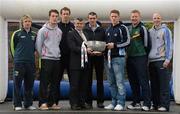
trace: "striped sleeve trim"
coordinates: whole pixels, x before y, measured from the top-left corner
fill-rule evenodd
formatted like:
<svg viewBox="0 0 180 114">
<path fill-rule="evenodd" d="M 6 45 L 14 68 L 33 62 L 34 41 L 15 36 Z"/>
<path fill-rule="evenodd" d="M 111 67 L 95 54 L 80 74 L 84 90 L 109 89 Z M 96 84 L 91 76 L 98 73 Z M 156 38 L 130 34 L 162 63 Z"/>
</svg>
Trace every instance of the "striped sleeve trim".
<svg viewBox="0 0 180 114">
<path fill-rule="evenodd" d="M 172 52 L 173 48 L 172 43 L 172 35 L 171 31 L 167 28 L 165 30 L 165 35 L 164 36 L 166 48 L 165 47 L 166 51 L 165 49 L 166 53 L 165 51 L 166 59 L 171 60 L 172 56 Z"/>
<path fill-rule="evenodd" d="M 117 47 L 124 47 L 128 45 L 129 45 L 130 41 L 130 35 L 128 29 L 125 25 L 121 25 L 125 28 L 126 32 L 127 38 L 126 42 L 125 42 L 121 44 L 117 44 Z"/>
<path fill-rule="evenodd" d="M 16 31 L 12 34 L 10 42 L 10 47 L 12 56 L 14 57 L 14 53 L 15 49 L 14 48 L 14 40 L 15 34 L 21 30 L 22 29 L 20 29 Z"/>
<path fill-rule="evenodd" d="M 148 45 L 148 33 L 146 28 L 144 27 L 146 26 L 142 26 L 144 35 L 144 46 L 147 47 Z"/>
</svg>

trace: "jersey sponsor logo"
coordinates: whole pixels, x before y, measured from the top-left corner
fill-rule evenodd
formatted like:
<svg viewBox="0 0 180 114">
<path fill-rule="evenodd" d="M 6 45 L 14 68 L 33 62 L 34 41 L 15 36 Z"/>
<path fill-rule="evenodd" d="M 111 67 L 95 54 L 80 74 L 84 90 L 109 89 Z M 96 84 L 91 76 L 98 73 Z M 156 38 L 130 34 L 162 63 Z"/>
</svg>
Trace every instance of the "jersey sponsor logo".
<svg viewBox="0 0 180 114">
<path fill-rule="evenodd" d="M 114 36 L 117 37 L 117 33 L 115 33 Z"/>
<path fill-rule="evenodd" d="M 133 38 L 131 39 L 136 38 L 140 37 L 140 34 L 135 34 L 131 37 Z"/>
<path fill-rule="evenodd" d="M 27 37 L 25 36 L 20 36 L 21 39 L 22 37 L 22 39 Z"/>
<path fill-rule="evenodd" d="M 18 76 L 19 75 L 19 71 L 14 71 L 14 76 Z"/>
</svg>

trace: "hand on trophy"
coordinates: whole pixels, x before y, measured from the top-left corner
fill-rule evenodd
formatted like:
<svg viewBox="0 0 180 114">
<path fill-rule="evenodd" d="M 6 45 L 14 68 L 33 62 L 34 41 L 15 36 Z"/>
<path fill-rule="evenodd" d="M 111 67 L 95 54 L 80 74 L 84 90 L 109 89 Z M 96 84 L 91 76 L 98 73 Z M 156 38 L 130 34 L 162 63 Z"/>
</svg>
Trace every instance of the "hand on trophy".
<svg viewBox="0 0 180 114">
<path fill-rule="evenodd" d="M 114 43 L 107 43 L 106 45 L 108 49 L 110 49 L 114 48 Z"/>
</svg>

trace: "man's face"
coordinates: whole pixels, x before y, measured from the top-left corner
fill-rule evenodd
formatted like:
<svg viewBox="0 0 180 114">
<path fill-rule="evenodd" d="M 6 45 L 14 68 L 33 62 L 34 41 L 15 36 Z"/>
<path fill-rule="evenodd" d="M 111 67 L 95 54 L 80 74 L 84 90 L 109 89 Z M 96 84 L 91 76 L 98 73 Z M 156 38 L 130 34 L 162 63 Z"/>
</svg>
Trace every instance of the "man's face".
<svg viewBox="0 0 180 114">
<path fill-rule="evenodd" d="M 157 26 L 161 25 L 162 18 L 161 18 L 160 14 L 155 13 L 154 15 L 153 13 L 153 22 L 155 26 Z"/>
<path fill-rule="evenodd" d="M 74 25 L 77 30 L 81 31 L 83 29 L 84 25 L 84 21 L 75 20 Z"/>
<path fill-rule="evenodd" d="M 52 24 L 57 24 L 58 18 L 58 14 L 54 12 L 51 12 L 51 15 L 49 17 L 49 22 Z"/>
<path fill-rule="evenodd" d="M 120 16 L 116 13 L 111 13 L 110 16 L 111 23 L 114 25 L 118 24 L 120 20 Z"/>
<path fill-rule="evenodd" d="M 88 18 L 89 23 L 91 26 L 95 26 L 96 25 L 97 17 L 96 15 L 89 15 Z"/>
<path fill-rule="evenodd" d="M 23 20 L 23 28 L 26 29 L 30 29 L 32 24 L 32 23 L 31 19 L 27 18 Z"/>
<path fill-rule="evenodd" d="M 139 13 L 131 13 L 131 21 L 133 25 L 137 25 L 141 22 L 140 21 L 141 18 Z"/>
<path fill-rule="evenodd" d="M 62 10 L 62 14 L 61 12 L 60 16 L 63 21 L 69 21 L 70 17 L 70 12 L 67 10 Z"/>
</svg>

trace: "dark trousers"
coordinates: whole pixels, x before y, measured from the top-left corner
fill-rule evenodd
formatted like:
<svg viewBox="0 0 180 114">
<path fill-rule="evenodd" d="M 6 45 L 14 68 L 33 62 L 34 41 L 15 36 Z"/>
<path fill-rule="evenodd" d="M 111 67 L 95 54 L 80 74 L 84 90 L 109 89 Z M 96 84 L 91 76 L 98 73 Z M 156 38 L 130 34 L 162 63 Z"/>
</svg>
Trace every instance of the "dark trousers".
<svg viewBox="0 0 180 114">
<path fill-rule="evenodd" d="M 163 68 L 163 62 L 165 61 L 157 61 L 155 62 L 150 62 L 149 67 L 150 74 L 151 86 L 152 98 L 153 104 L 155 107 L 162 106 L 168 109 L 169 111 L 170 99 L 170 88 L 169 84 L 171 77 L 171 75 L 169 73 L 167 68 Z"/>
<path fill-rule="evenodd" d="M 96 76 L 97 84 L 96 89 L 97 87 L 97 103 L 103 103 L 104 101 L 104 93 L 103 78 L 104 63 L 104 59 L 103 56 L 94 56 L 90 57 L 90 68 L 88 76 L 88 83 L 87 96 L 86 103 L 92 105 L 93 98 L 92 91 L 92 84 L 93 72 L 93 68 L 95 68 Z"/>
<path fill-rule="evenodd" d="M 59 81 L 60 61 L 58 60 L 54 60 L 42 59 L 41 62 L 40 80 L 39 95 L 39 106 L 44 103 L 47 103 L 49 107 L 50 106 L 51 106 L 58 101 L 59 96 L 57 94 L 58 87 L 60 82 Z"/>
<path fill-rule="evenodd" d="M 69 68 L 69 64 L 70 58 L 69 60 L 69 55 L 66 55 L 62 54 L 62 56 L 60 58 L 60 63 L 59 76 L 58 78 L 59 82 L 61 81 L 65 70 L 66 69 L 68 75 L 69 81 L 70 79 Z M 57 105 L 60 98 L 60 94 L 61 94 L 59 90 L 60 90 L 60 85 L 59 83 L 57 90 L 58 89 L 56 94 L 57 94 L 58 99 L 57 99 L 56 103 Z"/>
<path fill-rule="evenodd" d="M 33 97 L 32 92 L 33 94 L 33 89 L 35 74 L 35 64 L 31 63 L 15 63 L 14 68 L 13 78 L 14 82 L 13 96 L 14 106 L 17 107 L 21 107 L 22 105 L 22 93 L 21 95 L 22 91 L 21 92 L 22 88 L 22 80 L 24 80 L 24 94 L 23 92 L 24 100 L 24 107 L 26 108 L 32 105 L 33 103 Z"/>
<path fill-rule="evenodd" d="M 66 69 L 68 76 L 69 80 L 70 79 L 69 68 L 69 63 L 70 59 L 69 55 L 63 55 L 63 53 L 61 57 L 60 58 L 60 62 L 61 60 L 60 65 L 60 78 L 59 76 L 60 79 L 58 80 L 61 80 L 63 76 L 64 72 L 65 68 Z"/>
<path fill-rule="evenodd" d="M 133 102 L 136 103 L 140 103 L 141 93 L 142 91 L 142 97 L 144 102 L 143 105 L 150 107 L 151 103 L 150 104 L 151 100 L 150 89 L 149 83 L 149 79 L 147 69 L 147 56 L 140 56 L 136 57 L 128 57 L 127 62 L 127 69 L 128 77 L 132 91 L 133 97 Z"/>
<path fill-rule="evenodd" d="M 71 106 L 74 105 L 84 105 L 85 103 L 85 97 L 87 96 L 86 92 L 87 88 L 87 81 L 88 83 L 87 76 L 87 70 L 85 69 L 81 69 L 83 70 L 70 70 L 70 76 L 71 74 L 70 83 L 71 81 L 70 88 L 70 102 Z"/>
</svg>

